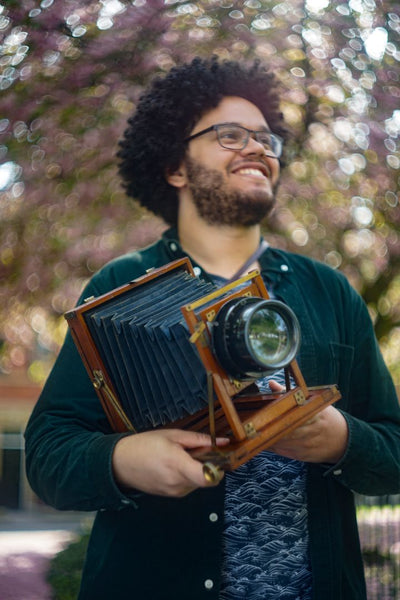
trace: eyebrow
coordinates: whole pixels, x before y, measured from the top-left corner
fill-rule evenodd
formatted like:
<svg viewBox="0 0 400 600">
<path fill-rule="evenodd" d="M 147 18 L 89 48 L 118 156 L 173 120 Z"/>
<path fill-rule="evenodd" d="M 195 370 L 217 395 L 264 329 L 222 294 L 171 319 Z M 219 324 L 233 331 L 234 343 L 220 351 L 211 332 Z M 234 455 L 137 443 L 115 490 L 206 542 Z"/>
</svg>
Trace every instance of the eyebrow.
<svg viewBox="0 0 400 600">
<path fill-rule="evenodd" d="M 266 126 L 262 126 L 258 129 L 254 129 L 247 127 L 241 123 L 230 121 L 226 122 L 222 122 L 214 124 L 216 125 L 236 125 L 245 129 L 249 129 L 251 131 L 264 131 L 262 132 L 272 133 L 272 131 Z"/>
</svg>

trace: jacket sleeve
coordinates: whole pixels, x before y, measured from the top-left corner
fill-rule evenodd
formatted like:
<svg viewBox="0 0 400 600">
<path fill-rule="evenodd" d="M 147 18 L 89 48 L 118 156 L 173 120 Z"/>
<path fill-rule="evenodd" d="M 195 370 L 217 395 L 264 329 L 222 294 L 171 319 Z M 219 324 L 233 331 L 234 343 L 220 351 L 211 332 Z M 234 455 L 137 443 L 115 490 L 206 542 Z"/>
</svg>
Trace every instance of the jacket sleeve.
<svg viewBox="0 0 400 600">
<path fill-rule="evenodd" d="M 353 348 L 353 359 L 348 374 L 348 383 L 343 414 L 348 424 L 349 436 L 347 451 L 340 462 L 325 473 L 336 477 L 342 484 L 356 492 L 367 495 L 396 494 L 400 492 L 400 406 L 392 380 L 381 354 L 374 332 L 369 314 L 364 302 L 353 289 L 348 285 L 344 312 L 345 328 L 351 337 L 350 341 Z"/>
<path fill-rule="evenodd" d="M 117 434 L 112 432 L 85 368 L 71 336 L 68 332 L 63 346 L 28 423 L 25 434 L 27 476 L 32 488 L 42 500 L 58 509 L 92 511 L 105 508 L 118 510 L 129 505 L 135 505 L 134 499 L 124 495 L 114 482 L 111 464 L 112 455 L 115 444 L 124 434 Z M 93 280 L 86 289 L 82 298 L 101 293 Z"/>
</svg>

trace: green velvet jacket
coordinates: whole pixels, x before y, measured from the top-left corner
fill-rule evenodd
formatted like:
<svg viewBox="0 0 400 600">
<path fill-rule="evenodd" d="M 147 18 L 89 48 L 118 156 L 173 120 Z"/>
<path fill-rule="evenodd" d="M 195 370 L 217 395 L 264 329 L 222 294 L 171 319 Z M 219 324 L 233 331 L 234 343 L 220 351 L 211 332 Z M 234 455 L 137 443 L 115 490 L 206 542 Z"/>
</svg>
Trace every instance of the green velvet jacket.
<svg viewBox="0 0 400 600">
<path fill-rule="evenodd" d="M 69 333 L 29 422 L 26 433 L 27 474 L 32 487 L 45 502 L 61 510 L 97 511 L 83 575 L 79 600 L 116 600 L 129 598 L 133 600 L 217 600 L 220 581 L 221 545 L 224 517 L 224 482 L 215 488 L 199 490 L 182 499 L 171 499 L 138 493 L 128 497 L 117 486 L 112 477 L 111 459 L 114 446 L 122 434 L 112 432 Z M 300 322 L 302 338 L 298 361 L 308 386 L 338 383 L 343 398 L 336 404 L 347 420 L 350 434 L 346 454 L 337 465 L 308 465 L 307 487 L 310 545 L 314 600 L 363 600 L 366 596 L 352 491 L 373 495 L 400 493 L 400 409 L 393 385 L 378 348 L 365 304 L 342 275 L 315 261 L 269 247 L 260 259 L 263 277 L 273 285 L 275 295 L 292 307 Z M 100 295 L 141 275 L 149 268 L 162 265 L 183 256 L 175 230 L 168 230 L 157 243 L 141 251 L 126 255 L 110 263 L 92 278 L 81 297 Z"/>
</svg>

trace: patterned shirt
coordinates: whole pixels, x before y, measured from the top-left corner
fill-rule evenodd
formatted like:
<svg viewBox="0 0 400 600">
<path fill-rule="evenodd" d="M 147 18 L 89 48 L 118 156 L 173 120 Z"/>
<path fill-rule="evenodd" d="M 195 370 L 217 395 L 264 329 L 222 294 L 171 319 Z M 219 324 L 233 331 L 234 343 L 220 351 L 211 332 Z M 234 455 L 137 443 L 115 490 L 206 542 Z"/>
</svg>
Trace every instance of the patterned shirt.
<svg viewBox="0 0 400 600">
<path fill-rule="evenodd" d="M 306 480 L 306 465 L 302 462 L 289 459 L 267 451 L 263 451 L 233 472 L 226 473 L 225 517 L 224 530 L 224 556 L 220 600 L 311 600 L 311 571 L 307 520 L 308 516 L 305 484 Z M 271 378 L 284 385 L 284 370 L 258 381 L 259 390 L 268 392 Z M 222 278 L 214 277 L 214 282 L 223 286 Z"/>
</svg>

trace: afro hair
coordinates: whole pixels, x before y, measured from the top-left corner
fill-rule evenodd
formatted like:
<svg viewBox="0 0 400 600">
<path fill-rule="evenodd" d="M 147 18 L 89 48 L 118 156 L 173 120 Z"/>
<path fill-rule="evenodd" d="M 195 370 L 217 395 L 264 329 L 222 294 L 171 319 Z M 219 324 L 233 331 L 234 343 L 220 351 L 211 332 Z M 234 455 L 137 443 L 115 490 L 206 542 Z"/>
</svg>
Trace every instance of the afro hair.
<svg viewBox="0 0 400 600">
<path fill-rule="evenodd" d="M 272 130 L 283 138 L 288 136 L 279 107 L 278 83 L 274 75 L 270 73 L 256 60 L 248 67 L 234 61 L 218 61 L 217 57 L 202 59 L 197 57 L 190 63 L 175 67 L 164 77 L 155 78 L 149 88 L 140 98 L 135 112 L 128 122 L 128 126 L 120 143 L 120 149 L 117 155 L 120 160 L 119 169 L 127 195 L 138 201 L 141 205 L 164 219 L 167 224 L 176 226 L 178 210 L 178 200 L 176 189 L 165 180 L 165 172 L 177 169 L 185 156 L 187 144 L 185 140 L 204 113 L 216 107 L 225 96 L 238 96 L 250 101 L 259 108 Z"/>
</svg>

